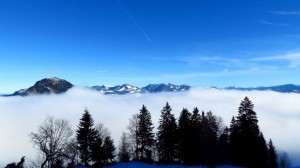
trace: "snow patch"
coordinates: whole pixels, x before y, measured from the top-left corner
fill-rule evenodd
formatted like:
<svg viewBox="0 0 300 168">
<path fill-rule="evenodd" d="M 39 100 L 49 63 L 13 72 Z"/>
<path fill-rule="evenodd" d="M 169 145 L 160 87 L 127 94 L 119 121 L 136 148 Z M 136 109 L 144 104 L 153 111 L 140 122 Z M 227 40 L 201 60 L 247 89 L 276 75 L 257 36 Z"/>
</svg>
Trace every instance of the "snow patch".
<svg viewBox="0 0 300 168">
<path fill-rule="evenodd" d="M 129 162 L 125 163 L 122 162 L 115 165 L 109 166 L 105 166 L 105 168 L 207 168 L 207 166 L 189 166 L 177 164 L 178 165 L 169 165 L 155 164 L 157 163 L 150 164 L 139 162 Z M 237 168 L 239 167 L 227 165 L 223 165 L 221 166 L 216 166 L 216 168 Z"/>
</svg>

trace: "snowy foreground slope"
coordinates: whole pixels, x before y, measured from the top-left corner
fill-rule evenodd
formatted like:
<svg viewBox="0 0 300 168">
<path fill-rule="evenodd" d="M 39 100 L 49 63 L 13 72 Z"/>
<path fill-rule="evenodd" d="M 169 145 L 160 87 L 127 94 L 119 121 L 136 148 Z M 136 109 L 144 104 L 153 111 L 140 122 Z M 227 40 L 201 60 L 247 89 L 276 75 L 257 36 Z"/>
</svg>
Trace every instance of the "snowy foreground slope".
<svg viewBox="0 0 300 168">
<path fill-rule="evenodd" d="M 194 166 L 176 165 L 164 165 L 154 164 L 150 164 L 139 162 L 128 162 L 126 163 L 120 163 L 110 166 L 105 166 L 105 168 L 207 168 L 207 166 Z M 223 165 L 225 166 L 218 166 L 215 168 L 238 168 L 240 167 L 233 166 L 229 166 Z M 86 168 L 82 166 L 83 167 L 75 167 L 78 168 Z"/>
<path fill-rule="evenodd" d="M 119 163 L 115 165 L 111 166 L 105 166 L 105 168 L 209 168 L 206 166 L 195 166 L 177 165 L 164 165 L 154 164 L 150 164 L 139 162 L 129 162 L 125 163 Z M 227 165 L 219 165 L 221 166 L 216 166 L 216 168 L 240 168 L 242 167 Z M 300 166 L 295 166 L 297 167 L 292 167 L 295 168 L 300 168 Z"/>
</svg>

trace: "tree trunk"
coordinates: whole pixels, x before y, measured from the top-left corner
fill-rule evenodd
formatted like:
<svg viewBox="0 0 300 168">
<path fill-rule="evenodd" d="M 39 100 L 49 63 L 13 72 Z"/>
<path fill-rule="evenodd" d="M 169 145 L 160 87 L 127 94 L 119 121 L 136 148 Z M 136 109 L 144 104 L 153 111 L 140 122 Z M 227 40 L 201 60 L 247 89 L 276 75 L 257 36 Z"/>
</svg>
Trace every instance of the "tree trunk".
<svg viewBox="0 0 300 168">
<path fill-rule="evenodd" d="M 48 160 L 49 159 L 45 159 L 45 161 L 41 164 L 41 168 L 45 168 L 44 167 L 46 164 Z"/>
</svg>

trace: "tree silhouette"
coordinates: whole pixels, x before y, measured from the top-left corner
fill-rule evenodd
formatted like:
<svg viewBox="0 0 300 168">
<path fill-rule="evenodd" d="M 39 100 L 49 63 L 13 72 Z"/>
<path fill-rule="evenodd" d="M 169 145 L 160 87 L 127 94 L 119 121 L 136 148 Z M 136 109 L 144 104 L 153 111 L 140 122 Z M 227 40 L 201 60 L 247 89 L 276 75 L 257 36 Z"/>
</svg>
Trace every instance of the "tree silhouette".
<svg viewBox="0 0 300 168">
<path fill-rule="evenodd" d="M 178 147 L 179 161 L 184 164 L 191 164 L 192 153 L 190 151 L 194 150 L 193 149 L 193 146 L 192 146 L 190 141 L 192 136 L 191 135 L 191 114 L 185 107 L 181 112 L 178 121 Z"/>
<path fill-rule="evenodd" d="M 100 167 L 113 163 L 115 156 L 115 148 L 113 140 L 111 139 L 109 130 L 101 123 L 100 123 L 96 125 L 95 131 L 96 133 L 94 141 L 92 142 L 91 149 L 91 159 L 93 162 L 93 167 Z"/>
<path fill-rule="evenodd" d="M 193 110 L 191 117 L 191 128 L 190 126 L 191 132 L 191 136 L 189 140 L 189 142 L 191 146 L 191 151 L 190 149 L 191 155 L 191 159 L 189 164 L 196 165 L 203 163 L 203 159 L 204 152 L 202 147 L 203 147 L 202 130 L 202 117 L 199 113 L 199 111 L 197 107 Z"/>
<path fill-rule="evenodd" d="M 224 164 L 229 164 L 230 157 L 230 153 L 229 136 L 229 130 L 226 126 L 225 128 L 221 134 L 218 140 L 217 145 L 217 163 Z"/>
<path fill-rule="evenodd" d="M 129 123 L 127 127 L 128 131 L 129 131 L 128 135 L 130 148 L 130 158 L 135 159 L 133 160 L 138 160 L 138 136 L 139 120 L 138 115 L 140 114 L 133 114 L 129 120 Z"/>
<path fill-rule="evenodd" d="M 24 167 L 25 157 L 26 156 L 23 156 L 20 161 L 20 163 L 19 161 L 16 165 L 16 163 L 12 163 L 8 164 L 5 168 L 23 168 Z"/>
<path fill-rule="evenodd" d="M 290 159 L 287 153 L 286 152 L 282 152 L 279 156 L 279 168 L 292 168 L 292 164 Z"/>
<path fill-rule="evenodd" d="M 268 143 L 268 167 L 266 168 L 278 168 L 277 155 L 275 147 L 273 144 L 272 140 L 270 139 Z"/>
<path fill-rule="evenodd" d="M 233 155 L 235 163 L 237 164 L 246 166 L 250 168 L 262 167 L 266 167 L 266 159 L 264 159 L 266 155 L 266 148 L 265 141 L 259 129 L 256 113 L 253 109 L 255 105 L 250 101 L 248 97 L 245 97 L 242 101 L 238 110 L 238 115 L 234 124 L 233 122 L 231 127 L 232 131 L 231 139 L 234 142 L 231 142 Z"/>
<path fill-rule="evenodd" d="M 254 161 L 256 162 L 256 166 L 265 167 L 267 167 L 268 161 L 268 147 L 262 132 L 260 132 L 260 134 L 258 138 L 257 144 L 257 148 L 256 152 L 257 152 L 256 156 L 253 157 L 253 159 L 257 159 Z"/>
<path fill-rule="evenodd" d="M 73 132 L 69 123 L 69 122 L 63 119 L 56 119 L 53 117 L 47 116 L 47 117 L 43 123 L 38 127 L 38 131 L 35 133 L 32 132 L 30 135 L 30 138 L 34 145 L 38 147 L 38 150 L 42 153 L 43 159 L 43 163 L 42 161 L 41 168 L 43 168 L 48 162 L 48 165 L 52 166 L 54 165 L 64 157 L 66 156 L 65 150 L 70 139 L 73 134 Z"/>
<path fill-rule="evenodd" d="M 137 140 L 137 148 L 138 160 L 149 162 L 152 161 L 152 146 L 154 142 L 154 138 L 153 127 L 154 129 L 151 119 L 151 115 L 149 111 L 147 110 L 146 106 L 143 105 L 142 109 L 140 109 L 140 112 L 138 116 L 138 121 Z"/>
<path fill-rule="evenodd" d="M 104 151 L 102 145 L 103 147 L 103 139 L 100 134 L 100 133 L 96 131 L 95 139 L 91 142 L 91 146 L 90 147 L 91 151 L 90 158 L 91 156 L 90 160 L 94 162 L 93 165 L 93 166 L 98 167 L 102 167 L 104 164 Z"/>
<path fill-rule="evenodd" d="M 106 136 L 104 139 L 102 149 L 103 147 L 103 157 L 104 165 L 110 164 L 113 163 L 115 156 L 115 151 L 116 149 L 113 141 L 110 136 Z"/>
<path fill-rule="evenodd" d="M 119 161 L 123 162 L 127 162 L 130 161 L 130 144 L 128 139 L 128 135 L 124 132 L 123 132 L 121 137 L 120 140 L 118 150 L 119 150 L 118 155 Z"/>
<path fill-rule="evenodd" d="M 229 157 L 232 162 L 236 164 L 238 164 L 239 160 L 239 148 L 238 131 L 238 127 L 237 123 L 234 116 L 233 118 L 232 116 L 231 124 L 230 122 L 229 135 L 229 144 L 230 148 L 229 153 Z"/>
<path fill-rule="evenodd" d="M 202 161 L 201 163 L 203 164 L 214 165 L 216 161 L 216 151 L 217 143 L 218 139 L 217 134 L 219 130 L 219 126 L 217 123 L 217 117 L 211 112 L 207 112 L 206 115 L 202 112 L 200 133 L 201 135 L 201 143 L 202 141 L 201 147 L 202 151 L 201 153 Z"/>
<path fill-rule="evenodd" d="M 171 114 L 171 110 L 172 110 L 168 102 L 167 101 L 166 105 L 161 112 L 161 117 L 159 121 L 158 131 L 157 132 L 157 145 L 159 157 L 159 161 L 163 163 L 173 163 L 178 160 L 177 159 L 177 151 L 178 153 L 177 146 L 178 148 L 177 139 L 177 125 L 176 120 L 173 114 Z"/>
<path fill-rule="evenodd" d="M 92 157 L 92 149 L 96 139 L 96 132 L 94 128 L 94 121 L 91 116 L 88 110 L 86 109 L 85 109 L 79 124 L 76 134 L 76 138 L 78 146 L 81 162 L 83 164 L 87 166 L 89 165 L 89 161 L 91 161 Z"/>
</svg>

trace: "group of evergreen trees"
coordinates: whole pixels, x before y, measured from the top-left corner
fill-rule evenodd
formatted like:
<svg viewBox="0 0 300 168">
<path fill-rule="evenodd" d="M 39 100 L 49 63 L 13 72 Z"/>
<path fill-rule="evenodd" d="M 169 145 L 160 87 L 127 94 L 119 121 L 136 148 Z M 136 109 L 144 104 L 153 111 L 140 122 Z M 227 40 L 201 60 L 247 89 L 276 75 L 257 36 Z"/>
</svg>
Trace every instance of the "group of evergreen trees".
<svg viewBox="0 0 300 168">
<path fill-rule="evenodd" d="M 271 139 L 267 145 L 262 133 L 259 128 L 258 121 L 255 111 L 253 110 L 254 106 L 247 96 L 241 103 L 236 117 L 233 117 L 229 128 L 222 125 L 222 119 L 212 114 L 212 112 L 202 113 L 195 107 L 191 113 L 184 107 L 177 121 L 173 113 L 171 113 L 172 109 L 168 102 L 162 110 L 156 134 L 153 131 L 153 125 L 151 121 L 151 116 L 145 105 L 140 109 L 140 113 L 135 116 L 130 120 L 129 131 L 128 135 L 123 133 L 120 144 L 119 157 L 120 161 L 128 161 L 132 159 L 143 161 L 157 161 L 164 164 L 179 163 L 190 165 L 206 165 L 213 166 L 217 164 L 229 164 L 245 166 L 251 168 L 278 168 L 276 151 Z"/>
<path fill-rule="evenodd" d="M 278 167 L 276 159 L 277 159 L 275 148 L 271 140 L 269 141 L 268 145 L 267 145 L 263 135 L 259 128 L 256 114 L 253 110 L 254 106 L 250 100 L 246 97 L 241 103 L 239 108 L 237 117 L 233 117 L 230 126 L 229 143 L 231 151 L 231 161 L 237 164 L 241 165 L 245 165 L 248 167 Z"/>
<path fill-rule="evenodd" d="M 88 110 L 85 110 L 80 121 L 76 134 L 77 145 L 80 159 L 82 164 L 88 167 L 91 163 L 94 167 L 101 167 L 105 165 L 109 164 L 113 162 L 115 157 L 115 149 L 114 143 L 110 136 L 111 135 L 102 135 L 107 133 L 104 132 L 100 130 L 102 129 L 95 129 L 94 124 L 94 122 Z"/>
</svg>

